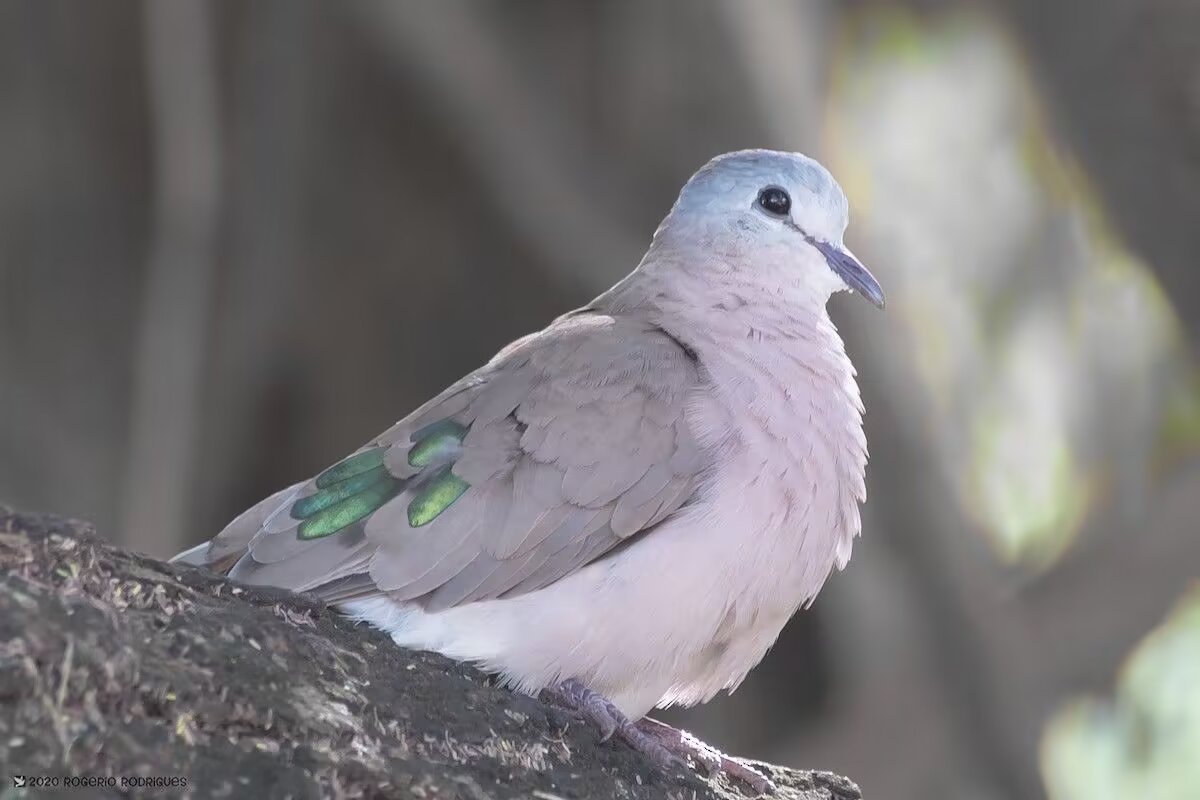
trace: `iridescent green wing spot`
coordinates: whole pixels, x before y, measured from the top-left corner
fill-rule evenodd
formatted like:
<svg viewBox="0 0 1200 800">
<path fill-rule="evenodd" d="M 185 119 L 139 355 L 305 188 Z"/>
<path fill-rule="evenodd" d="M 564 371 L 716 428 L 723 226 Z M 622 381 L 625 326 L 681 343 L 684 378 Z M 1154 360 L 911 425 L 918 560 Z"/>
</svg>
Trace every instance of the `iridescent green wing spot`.
<svg viewBox="0 0 1200 800">
<path fill-rule="evenodd" d="M 316 480 L 317 487 L 323 489 L 359 474 L 381 466 L 384 460 L 385 447 L 374 447 L 351 456 L 326 470 L 319 475 Z"/>
<path fill-rule="evenodd" d="M 444 464 L 424 483 L 410 502 L 407 510 L 409 522 L 412 527 L 419 527 L 430 523 L 454 503 L 470 486 L 466 481 L 451 472 L 451 464 L 465 437 L 470 427 L 449 419 L 432 423 L 416 431 L 412 436 L 414 443 L 408 454 L 408 462 L 413 466 L 426 467 L 440 462 Z"/>
<path fill-rule="evenodd" d="M 365 518 L 401 493 L 408 482 L 391 474 L 384 465 L 385 447 L 376 446 L 352 455 L 321 473 L 314 481 L 318 491 L 296 501 L 290 509 L 291 518 L 301 521 L 296 534 L 299 539 L 314 539 L 332 535 Z M 446 418 L 423 427 L 412 434 L 413 444 L 408 453 L 408 461 L 411 466 L 435 470 L 428 479 L 418 478 L 419 485 L 408 507 L 408 518 L 413 528 L 428 524 L 448 508 L 469 488 L 469 484 L 451 472 L 451 466 L 470 427 Z"/>
<path fill-rule="evenodd" d="M 410 526 L 419 527 L 430 523 L 462 496 L 471 485 L 451 471 L 451 465 L 446 465 L 440 469 L 430 481 L 424 485 L 408 505 L 407 513 Z"/>
<path fill-rule="evenodd" d="M 315 539 L 331 535 L 365 518 L 399 494 L 404 489 L 404 481 L 391 475 L 383 464 L 384 448 L 376 447 L 351 456 L 323 472 L 315 481 L 318 491 L 295 502 L 289 512 L 293 519 L 302 520 L 296 536 L 301 539 Z"/>
<path fill-rule="evenodd" d="M 290 511 L 294 519 L 307 519 L 341 502 L 361 493 L 385 476 L 385 468 L 381 465 L 370 470 L 351 476 L 340 482 L 331 484 L 315 494 L 297 500 Z"/>
<path fill-rule="evenodd" d="M 445 419 L 430 424 L 414 432 L 411 437 L 414 443 L 408 454 L 408 461 L 410 465 L 418 467 L 428 466 L 435 461 L 448 461 L 460 446 L 470 428 L 450 419 Z"/>
</svg>

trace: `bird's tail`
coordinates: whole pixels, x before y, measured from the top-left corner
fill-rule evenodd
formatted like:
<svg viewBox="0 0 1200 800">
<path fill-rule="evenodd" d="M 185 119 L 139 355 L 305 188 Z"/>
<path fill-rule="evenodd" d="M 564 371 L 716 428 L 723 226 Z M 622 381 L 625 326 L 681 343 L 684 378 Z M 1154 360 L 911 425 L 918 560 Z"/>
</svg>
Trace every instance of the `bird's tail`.
<svg viewBox="0 0 1200 800">
<path fill-rule="evenodd" d="M 267 519 L 284 504 L 290 502 L 305 483 L 300 482 L 268 497 L 235 518 L 214 538 L 176 554 L 169 562 L 190 566 L 204 567 L 220 573 L 228 572 L 246 552 L 251 540 L 262 528 Z"/>
<path fill-rule="evenodd" d="M 204 566 L 209 563 L 208 554 L 211 545 L 211 541 L 206 541 L 202 543 L 179 553 L 169 559 L 169 563 L 177 563 L 190 566 Z"/>
</svg>

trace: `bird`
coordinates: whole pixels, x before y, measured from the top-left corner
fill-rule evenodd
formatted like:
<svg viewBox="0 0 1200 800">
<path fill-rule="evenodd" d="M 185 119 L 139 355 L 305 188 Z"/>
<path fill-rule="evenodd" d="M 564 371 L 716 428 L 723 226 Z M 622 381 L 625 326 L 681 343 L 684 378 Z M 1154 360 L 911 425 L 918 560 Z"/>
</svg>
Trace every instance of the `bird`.
<svg viewBox="0 0 1200 800">
<path fill-rule="evenodd" d="M 849 214 L 847 196 L 827 169 L 804 154 L 757 149 L 720 154 L 687 180 L 635 269 L 593 301 L 520 338 L 346 458 L 250 507 L 213 538 L 174 557 L 177 562 L 211 568 L 239 581 L 310 593 L 353 618 L 383 630 L 401 647 L 434 651 L 480 667 L 514 690 L 551 697 L 665 766 L 690 761 L 766 792 L 774 787 L 760 771 L 646 715 L 655 708 L 702 703 L 737 686 L 768 651 L 793 613 L 810 605 L 832 572 L 845 567 L 861 528 L 867 449 L 857 375 L 826 306 L 833 293 L 851 290 L 882 309 L 883 288 L 843 242 Z"/>
</svg>

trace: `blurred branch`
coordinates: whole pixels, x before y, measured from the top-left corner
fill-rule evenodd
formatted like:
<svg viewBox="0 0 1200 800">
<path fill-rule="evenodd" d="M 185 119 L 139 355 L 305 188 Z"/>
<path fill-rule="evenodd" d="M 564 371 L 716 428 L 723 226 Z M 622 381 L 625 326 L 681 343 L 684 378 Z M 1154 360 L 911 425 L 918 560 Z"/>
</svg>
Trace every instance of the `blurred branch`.
<svg viewBox="0 0 1200 800">
<path fill-rule="evenodd" d="M 817 152 L 826 91 L 826 80 L 834 20 L 826 0 L 805 0 L 799 3 L 788 0 L 770 0 L 747 3 L 740 0 L 724 0 L 719 6 L 757 105 L 757 110 L 772 139 L 771 146 L 813 153 Z"/>
<path fill-rule="evenodd" d="M 1180 468 L 1156 483 L 1154 496 L 1136 530 L 1130 530 L 1119 515 L 1099 512 L 1085 539 L 1052 570 L 1021 590 L 1025 628 L 1033 640 L 1029 648 L 1044 654 L 1045 682 L 1056 689 L 1067 684 L 1077 690 L 1108 691 L 1121 663 L 1147 632 L 1158 624 L 1197 580 L 1200 561 L 1200 536 L 1196 535 L 1196 498 L 1200 496 L 1200 460 Z"/>
<path fill-rule="evenodd" d="M 282 354 L 286 325 L 303 300 L 301 264 L 306 243 L 314 240 L 303 227 L 304 205 L 311 192 L 313 141 L 318 134 L 313 111 L 329 96 L 313 46 L 314 31 L 318 29 L 317 4 L 292 0 L 261 0 L 243 7 L 241 24 L 229 54 L 231 72 L 228 133 L 229 165 L 227 213 L 228 268 L 224 275 L 213 335 L 212 370 L 223 377 L 205 393 L 210 406 L 204 417 L 213 435 L 205 437 L 202 458 L 220 468 L 205 471 L 206 481 L 197 494 L 214 501 L 194 518 L 206 539 L 233 512 L 275 489 L 271 484 L 261 485 L 253 467 L 257 455 L 243 445 L 263 432 L 253 430 L 261 416 L 255 412 L 287 363 Z"/>
<path fill-rule="evenodd" d="M 178 547 L 186 513 L 198 425 L 198 402 L 204 368 L 220 185 L 220 158 L 210 5 L 202 0 L 145 0 L 144 7 L 146 70 L 154 152 L 154 223 L 135 364 L 130 446 L 124 498 L 124 543 L 134 550 L 164 554 Z"/>
<path fill-rule="evenodd" d="M 871 448 L 869 510 L 900 569 L 926 641 L 920 649 L 929 656 L 922 667 L 929 671 L 955 736 L 960 757 L 1002 797 L 1030 800 L 1044 795 L 1036 769 L 1036 737 L 1013 734 L 1013 694 L 999 687 L 1013 676 L 996 657 L 1027 659 L 1029 650 L 1007 650 L 996 645 L 1007 633 L 1003 620 L 1011 616 L 1009 588 L 981 551 L 982 541 L 956 501 L 957 495 L 932 446 L 934 439 L 922 426 L 936 423 L 913 380 L 915 367 L 908 358 L 915 349 L 896 339 L 855 347 L 855 331 L 869 330 L 862 309 L 851 310 L 864 324 L 848 326 L 846 337 L 864 380 L 860 381 L 868 414 L 868 431 Z"/>
<path fill-rule="evenodd" d="M 565 281 L 596 292 L 608 287 L 636 264 L 647 243 L 622 225 L 610 210 L 619 207 L 617 197 L 602 196 L 600 179 L 612 165 L 584 163 L 589 154 L 571 153 L 570 146 L 585 139 L 572 128 L 571 119 L 531 90 L 537 81 L 518 73 L 513 59 L 496 39 L 495 31 L 480 18 L 488 6 L 459 2 L 397 4 L 375 0 L 362 0 L 341 6 L 360 22 L 368 41 L 375 43 L 390 67 L 404 77 L 416 73 L 432 105 L 447 115 L 449 133 L 457 139 L 499 209 L 508 215 L 515 230 L 545 252 L 547 264 Z"/>
<path fill-rule="evenodd" d="M 1109 0 L 1103 3 L 1075 0 L 1048 3 L 1037 0 L 994 0 L 1029 56 L 1053 118 L 1097 187 L 1116 227 L 1155 270 L 1190 337 L 1194 353 L 1200 353 L 1200 273 L 1195 264 L 1200 248 L 1200 227 L 1194 223 L 1200 205 L 1200 94 L 1196 89 L 1200 60 L 1196 31 L 1200 30 L 1200 4 L 1175 0 Z"/>
</svg>

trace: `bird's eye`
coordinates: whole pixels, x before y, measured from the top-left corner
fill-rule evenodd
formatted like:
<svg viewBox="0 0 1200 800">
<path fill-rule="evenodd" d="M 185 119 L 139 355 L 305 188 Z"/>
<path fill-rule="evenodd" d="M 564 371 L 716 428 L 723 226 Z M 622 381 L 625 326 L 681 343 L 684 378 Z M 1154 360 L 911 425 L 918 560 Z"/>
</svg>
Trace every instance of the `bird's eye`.
<svg viewBox="0 0 1200 800">
<path fill-rule="evenodd" d="M 779 217 L 784 217 L 790 212 L 791 200 L 787 192 L 781 188 L 772 186 L 761 190 L 756 201 L 757 205 L 769 214 Z"/>
</svg>

